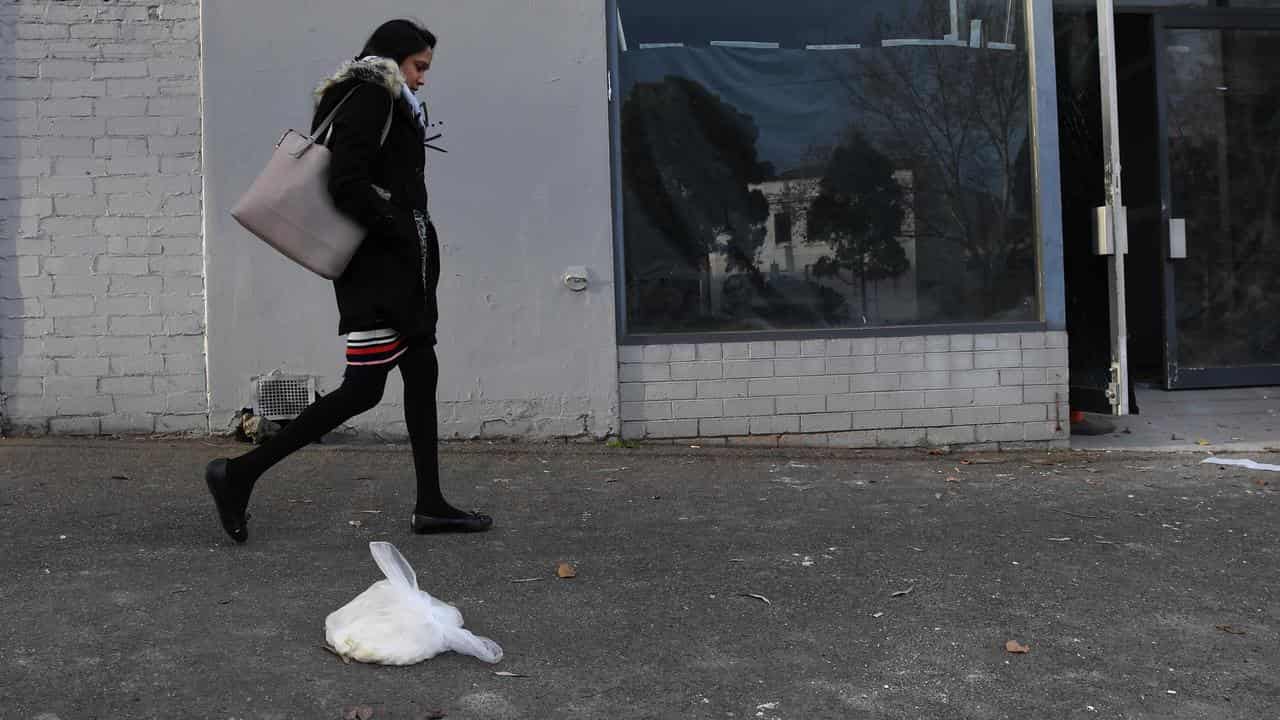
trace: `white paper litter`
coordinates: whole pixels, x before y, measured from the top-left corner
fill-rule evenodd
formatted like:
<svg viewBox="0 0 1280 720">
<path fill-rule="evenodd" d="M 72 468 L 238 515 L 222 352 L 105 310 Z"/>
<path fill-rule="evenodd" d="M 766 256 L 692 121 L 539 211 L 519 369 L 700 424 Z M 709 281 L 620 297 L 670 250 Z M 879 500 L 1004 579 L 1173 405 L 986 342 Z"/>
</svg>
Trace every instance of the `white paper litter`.
<svg viewBox="0 0 1280 720">
<path fill-rule="evenodd" d="M 1232 459 L 1213 457 L 1203 461 L 1202 464 L 1210 464 L 1228 466 L 1236 466 L 1254 470 L 1280 472 L 1280 465 L 1274 465 L 1258 463 L 1256 461 L 1244 459 Z"/>
</svg>

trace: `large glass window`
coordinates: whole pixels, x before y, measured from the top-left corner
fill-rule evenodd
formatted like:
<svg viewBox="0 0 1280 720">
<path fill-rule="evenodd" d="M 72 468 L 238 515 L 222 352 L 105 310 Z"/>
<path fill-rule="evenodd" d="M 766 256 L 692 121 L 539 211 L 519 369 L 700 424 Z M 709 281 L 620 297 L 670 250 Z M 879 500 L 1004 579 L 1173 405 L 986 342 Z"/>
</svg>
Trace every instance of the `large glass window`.
<svg viewBox="0 0 1280 720">
<path fill-rule="evenodd" d="M 1022 0 L 790 0 L 618 0 L 622 217 L 627 331 L 632 334 L 843 328 L 920 324 L 1031 321 L 1038 317 L 1027 50 Z"/>
</svg>

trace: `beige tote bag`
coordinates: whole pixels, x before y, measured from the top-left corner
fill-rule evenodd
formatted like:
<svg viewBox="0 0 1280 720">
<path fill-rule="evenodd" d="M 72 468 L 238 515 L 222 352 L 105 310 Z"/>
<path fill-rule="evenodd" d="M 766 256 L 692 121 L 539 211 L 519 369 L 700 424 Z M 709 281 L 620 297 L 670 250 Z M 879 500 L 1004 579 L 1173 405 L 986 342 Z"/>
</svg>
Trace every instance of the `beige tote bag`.
<svg viewBox="0 0 1280 720">
<path fill-rule="evenodd" d="M 249 231 L 295 262 L 328 279 L 336 279 L 343 273 L 366 234 L 366 230 L 336 208 L 328 189 L 331 152 L 317 139 L 324 134 L 327 145 L 337 113 L 357 88 L 349 91 L 311 136 L 304 136 L 293 130 L 285 131 L 266 167 L 231 211 L 232 216 Z M 394 98 L 379 142 L 380 148 L 389 133 L 394 111 Z"/>
</svg>

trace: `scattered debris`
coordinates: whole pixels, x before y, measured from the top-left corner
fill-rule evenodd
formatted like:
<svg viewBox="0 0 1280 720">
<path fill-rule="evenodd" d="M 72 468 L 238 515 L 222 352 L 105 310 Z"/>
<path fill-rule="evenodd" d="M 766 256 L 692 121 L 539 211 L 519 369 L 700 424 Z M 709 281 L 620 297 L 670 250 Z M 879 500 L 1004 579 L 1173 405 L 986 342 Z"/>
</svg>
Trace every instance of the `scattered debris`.
<svg viewBox="0 0 1280 720">
<path fill-rule="evenodd" d="M 764 718 L 766 710 L 775 710 L 779 703 L 775 701 L 761 704 L 756 707 L 757 711 L 754 717 Z"/>
<path fill-rule="evenodd" d="M 885 612 L 877 612 L 872 615 L 872 617 L 878 619 L 884 616 Z"/>
<path fill-rule="evenodd" d="M 1051 537 L 1046 539 L 1051 542 L 1066 542 L 1071 541 L 1072 538 L 1068 537 Z"/>
<path fill-rule="evenodd" d="M 890 597 L 902 597 L 911 594 L 914 590 L 914 584 L 904 590 L 900 590 L 892 593 Z"/>
<path fill-rule="evenodd" d="M 556 573 L 560 579 L 571 579 L 577 576 L 576 570 L 570 563 L 561 563 L 557 566 Z"/>
<path fill-rule="evenodd" d="M 945 483 L 959 483 L 960 479 L 955 476 L 949 476 L 945 478 Z"/>
<path fill-rule="evenodd" d="M 1015 640 L 1008 640 L 1005 645 L 1006 652 L 1012 654 L 1026 654 L 1030 652 L 1030 647 L 1022 644 Z"/>
<path fill-rule="evenodd" d="M 925 552 L 925 549 L 914 546 L 906 546 L 910 549 L 916 552 L 921 553 Z"/>
<path fill-rule="evenodd" d="M 772 602 L 766 597 L 762 595 L 751 593 L 741 593 L 740 596 L 745 597 L 756 599 L 761 601 L 768 605 L 772 605 Z"/>
<path fill-rule="evenodd" d="M 536 578 L 528 578 L 514 579 L 510 581 L 514 584 L 529 583 L 535 582 L 539 582 L 544 580 L 544 578 Z"/>
<path fill-rule="evenodd" d="M 1246 635 L 1245 631 L 1236 629 L 1231 624 L 1221 624 L 1215 625 L 1215 629 L 1233 635 Z"/>
<path fill-rule="evenodd" d="M 1212 457 L 1204 460 L 1201 464 L 1210 464 L 1226 466 L 1235 466 L 1253 470 L 1276 472 L 1280 472 L 1280 465 L 1263 464 L 1252 460 L 1244 459 L 1232 459 L 1216 457 Z"/>
<path fill-rule="evenodd" d="M 527 678 L 530 676 L 523 674 L 505 671 L 495 671 L 493 674 L 494 676 L 508 678 Z"/>
<path fill-rule="evenodd" d="M 236 438 L 243 442 L 251 442 L 255 444 L 260 444 L 279 433 L 282 427 L 279 423 L 253 414 L 252 410 L 246 408 L 236 415 L 232 422 L 232 431 Z"/>
<path fill-rule="evenodd" d="M 1098 516 L 1094 515 L 1088 515 L 1076 513 L 1069 511 L 1058 509 L 1054 509 L 1055 512 L 1082 519 L 1098 519 Z"/>
<path fill-rule="evenodd" d="M 313 504 L 314 501 L 309 499 L 289 499 L 288 502 L 292 504 Z"/>
<path fill-rule="evenodd" d="M 368 706 L 355 706 L 344 709 L 343 720 L 371 720 L 374 715 L 374 710 Z"/>
<path fill-rule="evenodd" d="M 424 711 L 417 716 L 415 720 L 441 720 L 447 716 L 447 712 L 440 709 L 432 709 Z"/>
<path fill-rule="evenodd" d="M 1198 439 L 1195 443 L 1199 446 L 1208 446 L 1212 444 L 1209 440 L 1205 439 Z"/>
<path fill-rule="evenodd" d="M 112 475 L 110 479 L 115 480 L 120 480 L 125 481 L 130 480 L 130 476 L 122 474 L 118 474 L 116 475 Z"/>
<path fill-rule="evenodd" d="M 375 515 L 380 514 L 384 511 L 380 510 L 363 510 L 358 512 L 362 514 L 368 514 Z"/>
<path fill-rule="evenodd" d="M 351 520 L 347 522 L 351 527 L 359 528 L 363 526 L 363 522 L 360 520 Z"/>
</svg>

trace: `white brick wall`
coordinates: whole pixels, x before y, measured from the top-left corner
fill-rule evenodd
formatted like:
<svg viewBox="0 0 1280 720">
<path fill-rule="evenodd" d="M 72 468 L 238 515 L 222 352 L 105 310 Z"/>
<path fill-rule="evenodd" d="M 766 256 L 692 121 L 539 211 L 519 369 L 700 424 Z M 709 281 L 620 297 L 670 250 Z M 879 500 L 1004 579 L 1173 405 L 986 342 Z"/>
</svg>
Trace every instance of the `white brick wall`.
<svg viewBox="0 0 1280 720">
<path fill-rule="evenodd" d="M 208 431 L 205 368 L 198 0 L 66 0 L 59 2 L 20 0 L 0 5 L 0 429 L 19 432 L 110 433 Z"/>
<path fill-rule="evenodd" d="M 1063 445 L 1068 439 L 1067 339 L 1064 332 L 1020 333 L 685 345 L 620 347 L 621 411 L 625 439 L 686 439 L 733 444 L 865 447 Z"/>
</svg>

